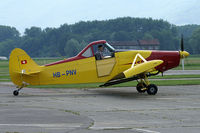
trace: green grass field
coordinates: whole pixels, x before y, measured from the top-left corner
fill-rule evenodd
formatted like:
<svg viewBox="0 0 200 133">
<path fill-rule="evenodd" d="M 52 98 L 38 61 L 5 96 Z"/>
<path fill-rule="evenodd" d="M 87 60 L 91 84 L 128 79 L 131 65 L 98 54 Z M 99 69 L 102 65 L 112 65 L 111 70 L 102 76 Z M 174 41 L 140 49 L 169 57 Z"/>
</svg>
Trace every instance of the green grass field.
<svg viewBox="0 0 200 133">
<path fill-rule="evenodd" d="M 189 57 L 185 59 L 185 64 L 184 62 L 185 66 L 185 70 L 200 70 L 200 56 L 189 56 Z M 177 67 L 173 69 L 175 70 L 182 70 L 182 66 L 180 62 L 180 65 Z"/>
<path fill-rule="evenodd" d="M 153 76 L 149 78 L 154 80 L 150 82 L 156 84 L 160 86 L 165 85 L 195 85 L 200 84 L 200 79 L 199 81 L 200 75 L 168 75 L 164 76 Z M 100 84 L 101 83 L 97 83 L 93 84 L 80 84 L 62 85 L 51 85 L 35 86 L 31 86 L 29 87 L 46 88 L 94 88 L 99 86 Z M 200 70 L 200 56 L 192 56 L 185 59 L 185 69 L 188 70 Z M 0 82 L 11 82 L 9 75 L 9 62 L 0 60 Z M 40 65 L 42 65 L 57 61 L 62 59 L 33 59 Z M 124 83 L 117 85 L 112 86 L 114 87 L 127 87 L 136 86 L 137 82 L 126 82 L 128 83 Z M 181 64 L 179 67 L 173 69 L 176 70 L 182 70 Z M 155 80 L 157 79 L 166 79 L 164 80 Z M 170 80 L 170 79 L 174 79 L 175 80 Z"/>
<path fill-rule="evenodd" d="M 198 85 L 200 84 L 200 80 L 199 79 L 195 80 L 191 80 L 190 79 L 186 80 L 167 80 L 151 81 L 152 84 L 155 84 L 159 86 L 169 86 L 186 85 Z M 28 86 L 31 88 L 96 88 L 103 83 L 92 83 L 90 84 L 77 84 L 61 85 L 49 85 L 33 86 Z M 116 85 L 110 86 L 111 87 L 134 87 L 138 84 L 137 83 L 136 81 L 130 81 L 132 82 L 128 82 Z"/>
</svg>

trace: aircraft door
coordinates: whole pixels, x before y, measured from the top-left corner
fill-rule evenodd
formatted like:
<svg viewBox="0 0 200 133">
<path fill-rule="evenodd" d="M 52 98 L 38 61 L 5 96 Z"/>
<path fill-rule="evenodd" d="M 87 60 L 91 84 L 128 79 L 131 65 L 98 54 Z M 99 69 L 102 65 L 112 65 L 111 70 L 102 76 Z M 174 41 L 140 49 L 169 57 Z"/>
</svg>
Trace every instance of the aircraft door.
<svg viewBox="0 0 200 133">
<path fill-rule="evenodd" d="M 114 51 L 112 51 L 104 44 L 97 44 L 99 45 L 94 45 L 93 48 L 95 54 L 96 62 L 97 73 L 98 77 L 109 76 L 111 73 L 116 63 L 116 60 L 114 55 Z M 99 47 L 103 46 L 102 51 L 98 51 L 102 48 Z M 101 52 L 103 53 L 100 53 Z"/>
<path fill-rule="evenodd" d="M 107 76 L 109 76 L 111 73 L 113 69 L 116 62 L 114 57 L 112 58 L 105 59 L 101 60 L 97 60 L 96 62 L 97 70 L 98 77 Z"/>
</svg>

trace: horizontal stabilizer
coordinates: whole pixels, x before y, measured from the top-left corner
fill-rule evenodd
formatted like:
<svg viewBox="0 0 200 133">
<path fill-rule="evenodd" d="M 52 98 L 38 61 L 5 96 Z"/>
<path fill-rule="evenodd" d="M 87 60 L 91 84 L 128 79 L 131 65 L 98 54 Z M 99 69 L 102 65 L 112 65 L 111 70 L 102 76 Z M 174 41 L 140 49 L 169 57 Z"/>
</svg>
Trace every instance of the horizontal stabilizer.
<svg viewBox="0 0 200 133">
<path fill-rule="evenodd" d="M 41 70 L 35 71 L 27 72 L 23 69 L 19 74 L 25 75 L 29 76 L 27 75 L 32 75 L 37 74 L 41 72 Z"/>
</svg>

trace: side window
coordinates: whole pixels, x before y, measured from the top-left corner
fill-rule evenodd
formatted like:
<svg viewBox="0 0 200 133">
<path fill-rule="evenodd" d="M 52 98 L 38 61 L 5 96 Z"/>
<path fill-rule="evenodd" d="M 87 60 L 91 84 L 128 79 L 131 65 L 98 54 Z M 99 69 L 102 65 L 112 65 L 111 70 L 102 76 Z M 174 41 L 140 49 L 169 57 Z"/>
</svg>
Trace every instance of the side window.
<svg viewBox="0 0 200 133">
<path fill-rule="evenodd" d="M 105 46 L 104 44 L 95 44 L 97 45 L 93 45 L 93 50 L 95 55 L 98 51 L 98 46 L 101 45 L 102 45 L 104 50 Z M 103 50 L 103 52 L 104 52 L 104 51 Z"/>
<path fill-rule="evenodd" d="M 102 60 L 103 58 L 103 51 L 100 52 L 98 47 L 101 45 L 104 46 L 104 44 L 97 44 L 92 46 L 93 48 L 94 53 L 96 60 Z"/>
<path fill-rule="evenodd" d="M 87 57 L 91 57 L 92 55 L 92 53 L 91 48 L 88 48 L 82 55 L 82 56 Z"/>
<path fill-rule="evenodd" d="M 96 60 L 101 60 L 114 57 L 114 52 L 110 51 L 112 50 L 110 49 L 109 48 L 106 44 L 95 44 L 97 45 L 93 45 L 93 49 Z"/>
<path fill-rule="evenodd" d="M 98 45 L 96 44 L 97 45 L 93 45 L 93 49 L 95 55 L 96 54 L 98 50 Z"/>
</svg>

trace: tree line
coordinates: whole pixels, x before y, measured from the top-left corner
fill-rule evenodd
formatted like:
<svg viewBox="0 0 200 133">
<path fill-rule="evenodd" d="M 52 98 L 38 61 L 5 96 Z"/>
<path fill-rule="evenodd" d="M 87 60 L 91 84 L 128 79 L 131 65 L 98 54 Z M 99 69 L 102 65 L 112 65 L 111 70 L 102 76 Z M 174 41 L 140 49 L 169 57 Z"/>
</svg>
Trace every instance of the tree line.
<svg viewBox="0 0 200 133">
<path fill-rule="evenodd" d="M 143 18 L 137 18 L 126 17 L 122 18 L 100 21 L 89 21 L 85 22 L 83 21 L 70 25 L 64 24 L 57 28 L 48 28 L 42 29 L 39 27 L 33 27 L 25 29 L 24 35 L 20 35 L 19 31 L 15 27 L 5 26 L 0 26 L 0 56 L 6 56 L 8 57 L 11 50 L 17 47 L 25 50 L 30 56 L 35 57 L 58 57 L 62 56 L 66 57 L 70 57 L 75 55 L 81 50 L 89 43 L 93 41 L 99 40 L 116 41 L 132 41 L 144 39 L 145 40 L 158 39 L 160 43 L 160 50 L 180 50 L 180 36 L 182 33 L 185 37 L 185 49 L 189 51 L 192 54 L 200 54 L 200 48 L 198 44 L 200 39 L 200 30 L 199 25 L 195 25 L 177 26 L 170 23 L 161 19 Z"/>
</svg>

